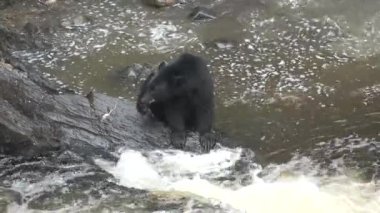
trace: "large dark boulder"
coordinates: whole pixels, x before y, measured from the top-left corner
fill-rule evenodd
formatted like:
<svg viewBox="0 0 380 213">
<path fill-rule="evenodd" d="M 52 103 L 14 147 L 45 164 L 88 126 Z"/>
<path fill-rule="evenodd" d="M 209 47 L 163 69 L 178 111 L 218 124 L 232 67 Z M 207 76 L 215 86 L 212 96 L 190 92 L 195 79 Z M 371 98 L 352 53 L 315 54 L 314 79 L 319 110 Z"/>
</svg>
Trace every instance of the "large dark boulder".
<svg viewBox="0 0 380 213">
<path fill-rule="evenodd" d="M 28 74 L 17 69 L 8 64 L 0 63 L 0 154 L 22 155 L 31 157 L 45 153 L 51 150 L 55 150 L 64 148 L 71 149 L 83 156 L 94 155 L 104 155 L 121 146 L 136 149 L 142 148 L 146 149 L 168 146 L 167 132 L 160 124 L 154 125 L 146 125 L 144 120 L 136 112 L 134 103 L 100 94 L 94 94 L 94 102 L 92 106 L 86 97 L 76 94 L 58 94 L 42 87 L 32 80 L 31 76 L 39 74 L 32 72 Z M 109 116 L 104 115 L 113 109 Z"/>
<path fill-rule="evenodd" d="M 54 83 L 43 78 L 41 73 L 29 67 L 25 67 L 18 59 L 13 57 L 11 53 L 12 50 L 39 48 L 35 45 L 33 36 L 17 33 L 0 26 L 0 155 L 14 155 L 30 158 L 47 154 L 51 151 L 64 150 L 71 150 L 84 158 L 99 155 L 110 158 L 110 152 L 122 146 L 137 149 L 142 148 L 146 149 L 167 146 L 167 131 L 159 124 L 152 129 L 150 125 L 145 125 L 144 120 L 136 112 L 134 103 L 100 94 L 94 94 L 93 104 L 84 96 L 74 93 L 67 89 L 61 89 Z M 115 109 L 110 113 L 108 111 Z M 109 116 L 105 116 L 108 112 Z"/>
</svg>

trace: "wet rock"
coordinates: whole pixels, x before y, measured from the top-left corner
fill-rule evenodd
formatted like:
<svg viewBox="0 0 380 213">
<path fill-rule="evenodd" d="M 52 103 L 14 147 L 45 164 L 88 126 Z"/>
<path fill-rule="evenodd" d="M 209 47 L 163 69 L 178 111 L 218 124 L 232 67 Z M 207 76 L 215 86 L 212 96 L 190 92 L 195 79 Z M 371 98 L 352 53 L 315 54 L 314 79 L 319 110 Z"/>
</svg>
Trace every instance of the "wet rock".
<svg viewBox="0 0 380 213">
<path fill-rule="evenodd" d="M 10 61 L 14 61 L 15 60 L 10 60 L 10 57 L 6 57 L 11 55 L 10 53 L 15 50 L 36 49 L 43 49 L 51 47 L 50 43 L 43 38 L 44 37 L 38 37 L 31 34 L 38 32 L 38 28 L 37 26 L 32 24 L 26 26 L 26 27 L 29 32 L 27 33 L 21 34 L 11 31 L 4 27 L 0 25 L 0 58 L 2 55 L 3 59 Z"/>
<path fill-rule="evenodd" d="M 62 20 L 61 26 L 64 28 L 71 28 L 72 25 L 70 21 L 68 20 L 64 20 L 63 22 Z"/>
<path fill-rule="evenodd" d="M 64 28 L 68 29 L 72 29 L 80 27 L 84 27 L 92 24 L 93 23 L 93 19 L 89 16 L 83 15 L 79 15 L 77 16 L 65 19 L 61 21 L 61 26 Z"/>
<path fill-rule="evenodd" d="M 190 19 L 194 21 L 203 21 L 212 20 L 216 18 L 216 16 L 214 12 L 209 9 L 205 7 L 197 6 L 199 7 L 195 7 L 191 13 L 189 15 Z"/>
<path fill-rule="evenodd" d="M 0 1 L 0 10 L 3 9 L 4 9 L 13 5 L 14 1 L 12 0 L 4 0 Z"/>
<path fill-rule="evenodd" d="M 31 158 L 62 149 L 75 150 L 76 154 L 86 160 L 95 155 L 108 159 L 116 158 L 110 154 L 110 150 L 115 150 L 120 146 L 138 149 L 143 147 L 146 149 L 169 146 L 168 133 L 161 125 L 152 127 L 146 126 L 144 119 L 136 112 L 134 103 L 95 93 L 92 107 L 87 98 L 81 95 L 64 92 L 55 84 L 43 78 L 40 73 L 33 69 L 22 65 L 23 71 L 12 65 L 22 64 L 9 53 L 14 50 L 18 49 L 34 48 L 34 43 L 32 39 L 0 27 L 0 58 L 0 74 L 0 154 L 20 156 Z M 137 77 L 145 75 L 148 71 L 141 65 L 135 65 L 127 69 L 129 78 L 135 73 Z M 105 121 L 100 120 L 107 113 L 109 108 L 115 108 Z"/>
<path fill-rule="evenodd" d="M 238 45 L 237 41 L 226 39 L 217 39 L 207 42 L 205 42 L 205 46 L 207 47 L 221 49 L 231 49 L 237 46 Z"/>
<path fill-rule="evenodd" d="M 29 81 L 25 81 L 27 76 L 25 73 L 21 73 L 15 69 L 9 69 L 9 66 L 0 66 L 0 111 L 2 112 L 0 118 L 0 153 L 4 154 L 19 155 L 30 157 L 38 154 L 41 150 L 48 151 L 57 148 L 59 139 L 58 140 L 59 135 L 54 135 L 56 128 L 43 121 L 37 123 L 33 122 L 40 116 L 41 110 L 48 112 L 54 108 L 51 104 L 38 103 L 43 100 L 42 95 L 37 93 L 43 91 L 36 85 Z"/>
<path fill-rule="evenodd" d="M 215 42 L 216 47 L 220 49 L 230 49 L 234 47 L 235 46 L 231 43 L 227 42 Z"/>
<path fill-rule="evenodd" d="M 177 0 L 177 3 L 180 4 L 189 4 L 194 2 L 194 0 Z"/>
<path fill-rule="evenodd" d="M 28 153 L 19 152 L 26 149 L 20 149 L 17 147 L 32 147 L 29 145 L 33 144 L 33 141 L 28 136 L 23 134 L 25 130 L 26 129 L 22 129 L 18 130 L 13 127 L 8 128 L 6 125 L 2 124 L 0 126 L 1 130 L 0 131 L 0 138 L 1 142 L 0 147 L 0 153 L 7 154 L 11 154 L 28 155 Z M 2 117 L 0 120 L 1 123 L 5 123 L 9 124 L 5 119 L 4 121 Z M 4 110 L 6 109 L 1 109 Z"/>
<path fill-rule="evenodd" d="M 91 21 L 91 19 L 89 17 L 80 15 L 80 16 L 75 17 L 73 20 L 73 26 L 80 27 L 80 26 L 84 26 L 90 23 Z"/>
<path fill-rule="evenodd" d="M 166 7 L 174 5 L 174 4 L 178 2 L 175 0 L 143 0 L 143 2 L 147 5 L 159 8 L 164 7 Z"/>
<path fill-rule="evenodd" d="M 43 5 L 48 6 L 52 5 L 56 3 L 56 0 L 38 0 L 38 4 L 39 3 Z"/>
<path fill-rule="evenodd" d="M 17 68 L 21 70 L 24 70 L 24 68 L 18 61 L 13 59 L 13 57 L 11 57 L 11 52 L 14 50 L 34 49 L 37 48 L 34 42 L 34 40 L 27 36 L 18 34 L 9 30 L 0 24 L 0 60 L 1 66 L 12 66 Z M 9 64 L 8 65 L 3 63 L 1 62 L 5 62 Z"/>
<path fill-rule="evenodd" d="M 23 29 L 27 36 L 29 38 L 32 40 L 36 48 L 40 49 L 44 49 L 45 47 L 50 46 L 42 37 L 41 32 L 41 30 L 39 26 L 33 23 L 29 22 L 28 23 L 24 25 Z"/>
<path fill-rule="evenodd" d="M 14 203 L 21 204 L 22 200 L 22 198 L 21 194 L 15 191 L 6 188 L 0 187 L 0 212 L 7 212 L 7 206 L 12 204 Z"/>
<path fill-rule="evenodd" d="M 110 150 L 114 150 L 118 147 L 142 148 L 147 149 L 157 147 L 169 146 L 168 133 L 162 126 L 149 127 L 145 125 L 144 121 L 135 109 L 135 104 L 130 102 L 95 93 L 93 109 L 85 96 L 73 94 L 57 94 L 39 85 L 44 79 L 37 77 L 38 73 L 28 71 L 28 75 L 15 69 L 9 69 L 9 66 L 0 65 L 0 136 L 0 154 L 19 155 L 30 158 L 36 156 L 45 154 L 58 149 L 70 149 L 83 158 L 88 159 L 95 155 L 114 160 L 114 156 L 110 155 Z M 109 108 L 114 108 L 107 120 L 101 121 L 102 116 L 107 113 Z"/>
<path fill-rule="evenodd" d="M 35 24 L 34 24 L 30 22 L 29 22 L 25 24 L 23 28 L 24 32 L 28 34 L 29 36 L 33 36 L 37 34 L 39 31 L 38 25 L 37 27 Z"/>
<path fill-rule="evenodd" d="M 24 36 L 18 35 L 15 33 L 10 31 L 6 28 L 1 25 L 0 26 L 0 51 L 4 52 L 9 49 L 18 49 L 33 48 L 32 46 L 32 42 L 29 42 Z"/>
<path fill-rule="evenodd" d="M 114 70 L 111 75 L 113 79 L 123 83 L 137 83 L 144 80 L 150 73 L 154 70 L 152 66 L 148 64 L 133 64 L 122 68 Z"/>
<path fill-rule="evenodd" d="M 85 152 L 84 156 L 94 154 L 103 155 L 108 148 L 123 144 L 128 140 L 132 147 L 145 146 L 143 143 L 136 143 L 132 142 L 145 134 L 138 135 L 138 130 L 134 128 L 139 126 L 138 121 L 140 116 L 136 113 L 135 107 L 133 103 L 128 103 L 115 98 L 111 98 L 100 94 L 95 95 L 94 105 L 96 110 L 91 110 L 87 99 L 80 95 L 70 95 L 72 94 L 60 95 L 50 94 L 45 90 L 33 82 L 26 76 L 21 74 L 16 70 L 10 70 L 5 67 L 0 67 L 0 108 L 2 113 L 0 117 L 1 134 L 0 143 L 0 153 L 5 154 L 34 156 L 50 150 L 54 150 L 63 145 L 68 146 L 77 151 L 81 150 Z M 112 128 L 107 128 L 106 124 L 100 122 L 101 116 L 107 112 L 107 108 L 117 106 L 107 122 L 112 122 Z M 162 141 L 161 146 L 168 143 Z M 156 140 L 158 135 L 152 137 Z"/>
<path fill-rule="evenodd" d="M 43 78 L 39 72 L 24 66 L 9 53 L 13 50 L 31 48 L 35 47 L 33 40 L 22 35 L 0 28 L 0 58 L 0 81 L 0 154 L 14 155 L 29 158 L 45 154 L 58 149 L 69 148 L 85 159 L 94 155 L 103 156 L 107 159 L 112 158 L 107 150 L 113 149 L 117 146 L 143 147 L 148 148 L 154 146 L 159 147 L 168 145 L 167 132 L 161 127 L 150 128 L 153 132 L 149 133 L 149 128 L 142 128 L 145 124 L 142 119 L 138 125 L 139 116 L 136 112 L 134 103 L 124 101 L 99 94 L 95 94 L 94 101 L 94 109 L 92 109 L 86 97 L 61 91 L 57 85 Z M 108 108 L 117 107 L 105 122 L 100 121 L 101 117 L 106 113 Z M 155 143 L 144 144 L 150 140 Z M 112 129 L 108 126 L 112 124 Z M 23 71 L 19 70 L 22 66 Z M 124 144 L 128 141 L 128 145 Z"/>
</svg>

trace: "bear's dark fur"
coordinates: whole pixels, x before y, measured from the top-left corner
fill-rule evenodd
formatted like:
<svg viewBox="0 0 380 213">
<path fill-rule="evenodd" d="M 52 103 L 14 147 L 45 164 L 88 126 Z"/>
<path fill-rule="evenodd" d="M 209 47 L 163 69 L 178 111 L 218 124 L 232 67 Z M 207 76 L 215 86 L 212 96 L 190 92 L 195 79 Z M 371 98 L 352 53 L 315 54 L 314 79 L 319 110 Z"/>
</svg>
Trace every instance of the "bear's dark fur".
<svg viewBox="0 0 380 213">
<path fill-rule="evenodd" d="M 209 71 L 205 62 L 202 58 L 188 53 L 183 53 L 177 60 L 167 65 L 161 62 L 158 71 L 149 75 L 141 87 L 137 102 L 137 109 L 141 114 L 145 114 L 150 111 L 155 118 L 169 126 L 172 131 L 171 140 L 172 144 L 177 148 L 183 148 L 186 141 L 186 130 L 199 132 L 201 145 L 204 150 L 208 151 L 216 144 L 212 138 L 210 132 L 212 127 L 214 116 L 214 96 L 213 81 Z"/>
</svg>

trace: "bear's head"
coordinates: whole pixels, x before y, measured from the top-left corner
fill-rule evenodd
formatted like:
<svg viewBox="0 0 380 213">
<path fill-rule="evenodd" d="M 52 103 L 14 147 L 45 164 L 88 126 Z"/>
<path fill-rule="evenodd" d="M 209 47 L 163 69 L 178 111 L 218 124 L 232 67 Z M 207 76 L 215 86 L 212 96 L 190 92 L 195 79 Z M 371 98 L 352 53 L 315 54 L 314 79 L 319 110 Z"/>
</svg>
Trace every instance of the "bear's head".
<svg viewBox="0 0 380 213">
<path fill-rule="evenodd" d="M 147 103 L 155 101 L 165 101 L 172 98 L 184 96 L 188 95 L 190 93 L 197 92 L 196 90 L 201 87 L 205 80 L 205 73 L 207 69 L 206 65 L 202 59 L 196 56 L 189 54 L 182 54 L 179 59 L 169 64 L 163 62 L 159 65 L 158 70 L 150 80 L 147 85 L 147 90 L 142 98 L 142 102 Z"/>
</svg>

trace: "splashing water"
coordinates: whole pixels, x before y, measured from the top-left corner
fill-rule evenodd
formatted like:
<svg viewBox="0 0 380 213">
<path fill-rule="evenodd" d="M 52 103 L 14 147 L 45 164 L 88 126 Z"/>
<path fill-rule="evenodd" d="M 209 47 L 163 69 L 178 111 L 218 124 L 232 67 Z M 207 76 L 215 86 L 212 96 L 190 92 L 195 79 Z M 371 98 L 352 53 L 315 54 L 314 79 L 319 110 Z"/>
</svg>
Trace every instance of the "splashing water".
<svg viewBox="0 0 380 213">
<path fill-rule="evenodd" d="M 281 175 L 273 180 L 273 172 L 260 178 L 258 174 L 264 170 L 253 162 L 243 171 L 236 171 L 234 166 L 243 160 L 242 155 L 243 149 L 233 149 L 221 148 L 206 154 L 197 154 L 170 150 L 154 151 L 142 153 L 137 151 L 125 151 L 116 165 L 109 165 L 97 159 L 98 164 L 117 178 L 121 185 L 153 191 L 182 192 L 187 193 L 191 196 L 199 196 L 220 204 L 231 210 L 236 210 L 244 212 L 269 213 L 279 212 L 286 213 L 355 213 L 359 212 L 374 213 L 380 211 L 380 194 L 374 183 L 359 183 L 351 180 L 347 177 L 329 178 L 327 183 L 322 177 L 313 177 L 306 175 L 287 176 Z M 250 183 L 244 184 L 237 178 L 231 181 L 227 178 L 237 173 L 241 175 L 249 175 L 251 179 Z M 295 163 L 290 161 L 287 165 L 275 165 L 280 170 Z"/>
</svg>

